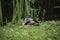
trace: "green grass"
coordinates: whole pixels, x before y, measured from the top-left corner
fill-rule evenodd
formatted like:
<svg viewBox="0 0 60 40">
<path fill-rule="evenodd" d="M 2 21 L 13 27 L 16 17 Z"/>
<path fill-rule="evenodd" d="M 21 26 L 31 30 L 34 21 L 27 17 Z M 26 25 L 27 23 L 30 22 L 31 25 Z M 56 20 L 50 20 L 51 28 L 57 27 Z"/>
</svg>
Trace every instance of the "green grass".
<svg viewBox="0 0 60 40">
<path fill-rule="evenodd" d="M 10 23 L 5 26 L 1 27 L 0 28 L 0 40 L 60 40 L 60 21 L 55 21 L 57 22 L 53 21 L 47 21 L 45 22 L 41 22 L 40 26 L 34 26 L 30 25 L 32 26 L 26 25 L 28 26 L 24 26 L 17 24 L 10 24 Z"/>
</svg>

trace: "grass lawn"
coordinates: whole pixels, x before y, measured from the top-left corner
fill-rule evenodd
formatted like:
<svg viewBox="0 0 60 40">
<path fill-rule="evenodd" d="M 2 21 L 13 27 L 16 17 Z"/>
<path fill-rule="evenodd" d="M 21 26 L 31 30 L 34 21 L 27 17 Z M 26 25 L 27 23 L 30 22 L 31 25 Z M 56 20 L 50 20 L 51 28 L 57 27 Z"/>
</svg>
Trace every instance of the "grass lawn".
<svg viewBox="0 0 60 40">
<path fill-rule="evenodd" d="M 26 27 L 26 25 L 24 26 L 17 24 L 11 24 L 9 23 L 8 25 L 1 27 L 0 28 L 0 40 L 60 40 L 60 21 L 45 21 L 47 22 L 42 22 L 41 21 L 40 26 L 34 26 L 30 25 L 32 26 L 27 25 Z"/>
</svg>

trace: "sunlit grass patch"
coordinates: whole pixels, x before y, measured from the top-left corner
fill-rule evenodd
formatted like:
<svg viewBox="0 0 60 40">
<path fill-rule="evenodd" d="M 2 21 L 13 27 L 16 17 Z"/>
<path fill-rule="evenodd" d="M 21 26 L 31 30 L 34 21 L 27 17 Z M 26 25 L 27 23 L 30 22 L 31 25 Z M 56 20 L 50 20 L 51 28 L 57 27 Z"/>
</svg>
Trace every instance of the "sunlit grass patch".
<svg viewBox="0 0 60 40">
<path fill-rule="evenodd" d="M 3 27 L 0 27 L 0 40 L 60 40 L 60 26 L 58 21 L 54 22 L 56 21 L 47 21 L 45 22 L 41 22 L 40 26 L 34 26 L 32 25 L 33 26 L 29 25 L 25 26 L 27 25 L 24 26 L 15 24 L 9 24 Z"/>
</svg>

